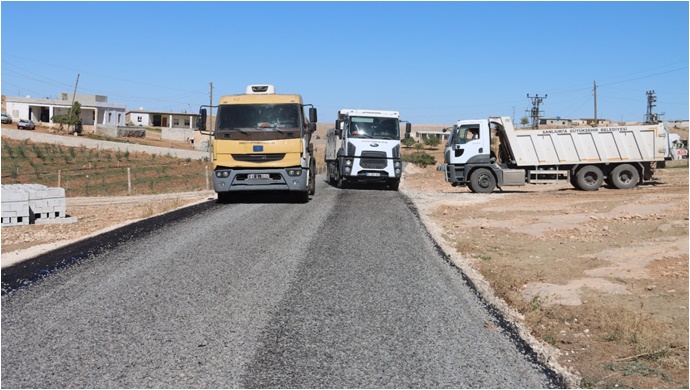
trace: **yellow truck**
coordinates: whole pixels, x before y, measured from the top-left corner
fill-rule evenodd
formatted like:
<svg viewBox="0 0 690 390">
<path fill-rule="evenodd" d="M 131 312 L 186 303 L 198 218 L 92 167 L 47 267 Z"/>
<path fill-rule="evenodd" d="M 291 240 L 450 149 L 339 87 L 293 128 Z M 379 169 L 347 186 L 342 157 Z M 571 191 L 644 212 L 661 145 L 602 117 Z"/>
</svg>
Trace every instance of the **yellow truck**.
<svg viewBox="0 0 690 390">
<path fill-rule="evenodd" d="M 215 125 L 212 130 L 207 130 L 207 112 L 203 105 L 198 116 L 197 128 L 204 134 L 212 135 L 213 183 L 219 202 L 229 202 L 234 194 L 249 191 L 280 191 L 294 196 L 300 201 L 306 203 L 315 192 L 315 162 L 311 140 L 312 133 L 316 130 L 317 110 L 311 105 L 303 105 L 302 96 L 295 94 L 277 94 L 273 85 L 249 85 L 244 94 L 229 95 L 221 97 L 217 109 Z M 309 107 L 307 119 L 304 107 Z"/>
</svg>

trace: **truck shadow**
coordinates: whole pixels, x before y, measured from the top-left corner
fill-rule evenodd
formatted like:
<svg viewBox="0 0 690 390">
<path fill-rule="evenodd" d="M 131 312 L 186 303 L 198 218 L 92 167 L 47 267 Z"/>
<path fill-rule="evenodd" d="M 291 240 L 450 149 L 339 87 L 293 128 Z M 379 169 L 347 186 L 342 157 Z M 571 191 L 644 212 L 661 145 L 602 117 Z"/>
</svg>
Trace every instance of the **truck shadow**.
<svg viewBox="0 0 690 390">
<path fill-rule="evenodd" d="M 262 204 L 266 203 L 271 204 L 285 204 L 304 203 L 299 194 L 293 192 L 285 191 L 246 191 L 233 193 L 223 199 L 219 197 L 215 202 L 219 204 Z"/>
<path fill-rule="evenodd" d="M 356 190 L 374 190 L 378 191 L 383 190 L 389 190 L 389 186 L 385 183 L 369 182 L 346 182 L 341 189 Z M 328 179 L 325 179 L 324 182 L 331 187 L 338 189 L 337 185 L 331 185 L 328 181 Z"/>
</svg>

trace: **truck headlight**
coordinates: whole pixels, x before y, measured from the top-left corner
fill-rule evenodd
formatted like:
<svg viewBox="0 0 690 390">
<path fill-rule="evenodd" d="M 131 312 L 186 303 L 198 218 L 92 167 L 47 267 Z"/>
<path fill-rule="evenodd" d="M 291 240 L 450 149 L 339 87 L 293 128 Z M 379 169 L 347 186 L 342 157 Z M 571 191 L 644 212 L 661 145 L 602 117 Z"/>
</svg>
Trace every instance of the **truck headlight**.
<svg viewBox="0 0 690 390">
<path fill-rule="evenodd" d="M 302 170 L 300 169 L 288 169 L 287 172 L 289 176 L 301 176 L 302 172 Z"/>
<path fill-rule="evenodd" d="M 353 162 L 354 161 L 347 159 L 349 160 L 345 160 L 345 165 L 348 166 L 352 166 Z"/>
<path fill-rule="evenodd" d="M 225 178 L 229 177 L 230 173 L 230 170 L 225 170 L 227 171 L 216 171 L 215 174 L 217 178 Z"/>
<path fill-rule="evenodd" d="M 401 161 L 395 161 L 394 163 L 394 167 L 396 168 L 400 168 L 401 166 Z"/>
<path fill-rule="evenodd" d="M 345 173 L 349 174 L 351 172 L 351 168 L 349 166 L 344 168 L 345 172 Z"/>
</svg>

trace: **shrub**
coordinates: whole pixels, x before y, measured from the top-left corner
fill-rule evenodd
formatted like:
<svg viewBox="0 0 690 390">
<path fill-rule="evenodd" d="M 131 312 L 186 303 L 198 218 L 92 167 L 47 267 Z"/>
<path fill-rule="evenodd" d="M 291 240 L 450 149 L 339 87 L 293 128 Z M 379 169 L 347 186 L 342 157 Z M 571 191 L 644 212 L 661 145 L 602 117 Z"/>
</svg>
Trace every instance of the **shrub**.
<svg viewBox="0 0 690 390">
<path fill-rule="evenodd" d="M 409 137 L 404 139 L 400 142 L 407 148 L 411 148 L 416 142 L 413 137 Z"/>
<path fill-rule="evenodd" d="M 429 165 L 435 165 L 436 161 L 435 157 L 425 152 L 421 151 L 417 151 L 403 156 L 403 161 L 409 162 L 422 167 L 425 167 Z"/>
</svg>

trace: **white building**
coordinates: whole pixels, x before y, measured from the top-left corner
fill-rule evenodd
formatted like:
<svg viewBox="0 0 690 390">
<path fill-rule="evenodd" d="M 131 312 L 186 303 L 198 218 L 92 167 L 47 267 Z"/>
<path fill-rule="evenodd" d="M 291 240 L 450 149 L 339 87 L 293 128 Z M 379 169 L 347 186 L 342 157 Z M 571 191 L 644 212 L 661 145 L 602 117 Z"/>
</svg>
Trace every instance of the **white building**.
<svg viewBox="0 0 690 390">
<path fill-rule="evenodd" d="M 194 129 L 195 124 L 198 114 L 194 114 L 183 112 L 182 113 L 158 112 L 145 111 L 140 109 L 141 110 L 132 110 L 126 112 L 126 122 L 129 126 L 148 127 L 175 128 L 190 129 Z"/>
<path fill-rule="evenodd" d="M 80 103 L 82 124 L 86 126 L 94 125 L 125 126 L 125 119 L 126 105 L 109 103 L 107 96 L 79 94 L 61 93 L 58 99 L 5 96 L 6 113 L 16 122 L 20 119 L 30 119 L 37 123 L 52 125 L 52 118 L 57 115 L 68 115 L 74 101 Z"/>
</svg>

